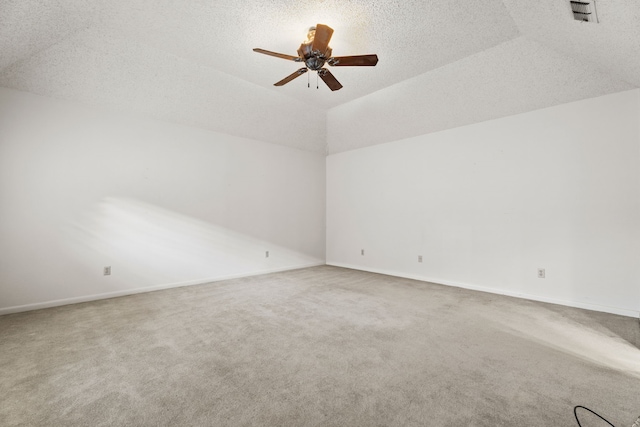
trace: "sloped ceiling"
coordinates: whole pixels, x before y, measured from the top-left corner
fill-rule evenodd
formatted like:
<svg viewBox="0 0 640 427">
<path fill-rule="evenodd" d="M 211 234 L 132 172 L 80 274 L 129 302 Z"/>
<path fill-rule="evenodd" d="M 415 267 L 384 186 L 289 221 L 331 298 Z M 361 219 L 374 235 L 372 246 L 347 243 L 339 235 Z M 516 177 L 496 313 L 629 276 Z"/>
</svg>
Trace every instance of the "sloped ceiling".
<svg viewBox="0 0 640 427">
<path fill-rule="evenodd" d="M 87 0 L 0 0 L 0 86 L 114 109 L 318 152 L 338 152 L 628 89 L 640 86 L 640 1 L 598 0 L 599 25 L 573 21 L 568 0 L 462 0 L 396 1 L 293 0 L 201 1 L 113 0 L 108 2 Z M 329 24 L 335 31 L 331 44 L 335 55 L 377 53 L 381 62 L 375 67 L 342 67 L 331 70 L 345 88 L 333 93 L 321 83 L 317 90 L 315 74 L 309 76 L 310 89 L 304 76 L 280 88 L 272 84 L 299 68 L 299 64 L 251 52 L 254 46 L 293 55 L 306 33 L 306 28 L 317 23 Z"/>
</svg>

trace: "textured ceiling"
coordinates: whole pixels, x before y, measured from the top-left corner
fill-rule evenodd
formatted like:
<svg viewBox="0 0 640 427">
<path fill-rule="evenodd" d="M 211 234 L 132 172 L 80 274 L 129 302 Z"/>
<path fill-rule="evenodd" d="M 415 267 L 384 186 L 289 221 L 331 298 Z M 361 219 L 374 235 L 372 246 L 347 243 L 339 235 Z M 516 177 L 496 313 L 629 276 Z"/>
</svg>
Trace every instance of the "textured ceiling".
<svg viewBox="0 0 640 427">
<path fill-rule="evenodd" d="M 536 6 L 532 8 L 529 0 L 503 0 L 522 34 L 563 54 L 587 61 L 594 67 L 607 72 L 636 86 L 640 86 L 640 0 L 596 0 L 599 24 L 588 24 L 575 21 L 567 22 L 568 1 L 558 0 L 536 0 Z"/>
<path fill-rule="evenodd" d="M 582 99 L 630 89 L 634 86 L 593 68 L 588 63 L 559 53 L 525 37 L 520 37 L 503 44 L 407 80 L 371 95 L 334 108 L 328 112 L 328 144 L 332 153 L 387 142 L 488 120 Z M 402 109 L 396 104 L 388 102 L 389 98 L 403 99 Z M 378 123 L 393 123 L 393 126 L 379 126 Z"/>
<path fill-rule="evenodd" d="M 536 109 L 640 86 L 640 1 L 598 0 L 599 24 L 580 23 L 572 19 L 568 0 L 438 0 L 422 1 L 336 0 L 204 1 L 134 0 L 90 1 L 0 0 L 0 86 L 116 109 L 308 150 L 337 152 Z M 345 88 L 333 93 L 321 82 L 318 90 L 312 73 L 310 90 L 305 75 L 281 88 L 272 84 L 299 68 L 299 64 L 251 52 L 254 46 L 294 55 L 309 26 L 325 22 L 335 30 L 331 45 L 336 55 L 377 53 L 380 59 L 376 67 L 343 67 L 331 69 Z"/>
</svg>

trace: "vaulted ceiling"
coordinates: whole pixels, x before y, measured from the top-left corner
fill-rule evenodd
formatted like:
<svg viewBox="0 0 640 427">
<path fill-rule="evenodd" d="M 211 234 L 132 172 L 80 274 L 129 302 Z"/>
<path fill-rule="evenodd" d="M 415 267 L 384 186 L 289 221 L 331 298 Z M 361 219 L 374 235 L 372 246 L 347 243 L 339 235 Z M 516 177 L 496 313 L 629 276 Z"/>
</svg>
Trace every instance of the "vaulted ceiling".
<svg viewBox="0 0 640 427">
<path fill-rule="evenodd" d="M 331 153 L 390 141 L 620 91 L 640 87 L 640 2 L 625 0 L 597 0 L 598 24 L 573 21 L 568 0 L 432 0 L 426 1 L 366 0 L 248 0 L 244 1 L 96 0 L 0 0 L 0 86 L 93 105 L 309 150 Z M 331 69 L 344 88 L 334 93 L 321 83 L 317 90 L 315 74 L 310 75 L 310 89 L 304 76 L 280 88 L 272 84 L 299 68 L 299 64 L 251 52 L 256 47 L 294 55 L 309 26 L 324 22 L 335 30 L 331 43 L 335 55 L 378 54 L 380 61 L 376 67 L 343 67 Z"/>
</svg>

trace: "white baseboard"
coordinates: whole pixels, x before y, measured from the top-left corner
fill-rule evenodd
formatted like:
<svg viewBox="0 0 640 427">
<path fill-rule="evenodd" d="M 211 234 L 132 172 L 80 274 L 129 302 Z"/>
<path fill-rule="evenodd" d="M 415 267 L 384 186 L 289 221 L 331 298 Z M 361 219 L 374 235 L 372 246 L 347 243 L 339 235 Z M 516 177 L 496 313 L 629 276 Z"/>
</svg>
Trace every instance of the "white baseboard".
<svg viewBox="0 0 640 427">
<path fill-rule="evenodd" d="M 238 278 L 325 265 L 323 262 L 311 263 L 256 271 L 216 277 L 137 288 L 56 300 L 10 307 L 0 308 L 0 315 L 16 313 L 66 305 L 111 298 L 185 286 L 190 286 Z M 405 278 L 438 284 L 485 292 L 525 299 L 614 314 L 636 318 L 640 318 L 640 311 L 631 310 L 622 308 L 551 298 L 476 285 L 437 279 L 416 275 L 381 269 L 367 268 L 355 265 L 341 263 L 327 262 L 327 265 Z"/>
<path fill-rule="evenodd" d="M 524 299 L 578 308 L 594 311 L 603 312 L 636 318 L 640 318 L 640 311 L 602 305 L 552 298 L 494 288 L 464 283 L 455 282 L 416 275 L 381 269 L 377 269 L 348 264 L 331 262 L 327 262 L 327 265 L 393 276 L 406 278 L 421 281 L 450 286 L 502 295 Z"/>
<path fill-rule="evenodd" d="M 99 300 L 155 291 L 172 288 L 197 285 L 226 280 L 272 273 L 324 265 L 324 261 L 299 265 L 262 270 L 210 278 L 205 278 L 188 281 L 142 287 L 97 294 L 48 301 L 4 308 L 0 308 L 0 316 L 3 315 L 60 306 Z"/>
</svg>

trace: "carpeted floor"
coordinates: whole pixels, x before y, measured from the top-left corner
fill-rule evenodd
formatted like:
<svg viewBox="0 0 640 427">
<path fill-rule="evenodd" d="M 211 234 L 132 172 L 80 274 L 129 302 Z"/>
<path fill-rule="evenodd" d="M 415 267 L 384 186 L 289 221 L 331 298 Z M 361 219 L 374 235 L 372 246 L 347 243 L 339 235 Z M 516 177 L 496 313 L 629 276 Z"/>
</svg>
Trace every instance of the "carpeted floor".
<svg viewBox="0 0 640 427">
<path fill-rule="evenodd" d="M 640 327 L 636 319 L 540 303 L 329 266 L 323 266 L 22 313 L 0 317 L 0 426 L 409 426 L 576 426 L 572 410 L 578 403 L 594 409 L 619 427 L 630 426 L 640 413 Z M 607 425 L 584 415 L 583 427 Z"/>
</svg>

